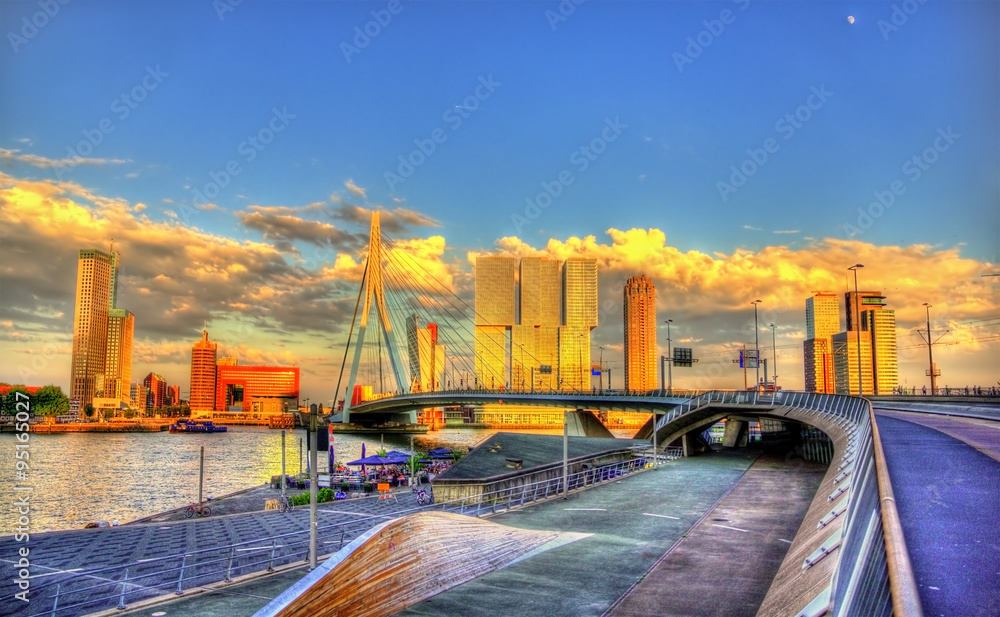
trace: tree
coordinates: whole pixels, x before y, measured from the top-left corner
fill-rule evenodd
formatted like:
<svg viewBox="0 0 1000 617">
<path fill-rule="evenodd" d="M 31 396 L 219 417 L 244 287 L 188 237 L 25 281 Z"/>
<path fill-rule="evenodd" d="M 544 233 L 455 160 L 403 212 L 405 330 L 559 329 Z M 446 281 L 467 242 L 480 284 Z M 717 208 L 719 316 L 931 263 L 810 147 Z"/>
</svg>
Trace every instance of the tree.
<svg viewBox="0 0 1000 617">
<path fill-rule="evenodd" d="M 110 420 L 110 418 L 114 416 L 115 410 L 111 409 L 105 409 L 103 412 L 103 416 L 105 421 Z"/>
<path fill-rule="evenodd" d="M 129 408 L 125 410 L 123 414 L 126 419 L 131 419 L 135 417 L 137 412 L 133 409 Z"/>
<path fill-rule="evenodd" d="M 86 403 L 84 413 L 88 419 L 92 419 L 95 414 L 95 409 L 91 403 Z"/>
<path fill-rule="evenodd" d="M 27 396 L 31 399 L 31 397 L 24 385 L 14 385 L 0 401 L 0 405 L 2 405 L 2 413 L 5 415 L 14 415 L 25 408 L 22 404 L 20 411 L 17 407 L 17 402 L 26 402 L 25 396 L 18 397 L 17 392 Z M 29 409 L 31 413 L 39 413 L 35 408 L 34 400 L 29 400 Z"/>
<path fill-rule="evenodd" d="M 59 386 L 53 385 L 47 385 L 38 389 L 35 394 L 34 401 L 35 413 L 52 416 L 68 413 L 70 407 L 68 397 L 64 394 Z"/>
</svg>

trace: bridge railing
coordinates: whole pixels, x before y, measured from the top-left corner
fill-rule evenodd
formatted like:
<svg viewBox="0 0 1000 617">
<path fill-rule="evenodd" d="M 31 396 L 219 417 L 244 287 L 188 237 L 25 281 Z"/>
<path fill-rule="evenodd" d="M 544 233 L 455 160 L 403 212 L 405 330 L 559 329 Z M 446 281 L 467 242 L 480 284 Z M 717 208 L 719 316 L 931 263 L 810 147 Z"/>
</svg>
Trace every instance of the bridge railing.
<svg viewBox="0 0 1000 617">
<path fill-rule="evenodd" d="M 803 570 L 809 569 L 824 559 L 837 559 L 829 584 L 799 613 L 798 617 L 903 615 L 920 617 L 922 613 L 883 455 L 871 404 L 865 398 L 805 392 L 714 391 L 699 394 L 662 416 L 657 423 L 658 430 L 681 416 L 713 404 L 793 408 L 817 418 L 817 424 L 835 423 L 843 432 L 847 440 L 834 463 L 838 472 L 834 480 L 835 489 L 827 496 L 832 508 L 819 524 L 835 528 L 801 565 Z M 830 524 L 839 519 L 840 527 Z"/>
</svg>

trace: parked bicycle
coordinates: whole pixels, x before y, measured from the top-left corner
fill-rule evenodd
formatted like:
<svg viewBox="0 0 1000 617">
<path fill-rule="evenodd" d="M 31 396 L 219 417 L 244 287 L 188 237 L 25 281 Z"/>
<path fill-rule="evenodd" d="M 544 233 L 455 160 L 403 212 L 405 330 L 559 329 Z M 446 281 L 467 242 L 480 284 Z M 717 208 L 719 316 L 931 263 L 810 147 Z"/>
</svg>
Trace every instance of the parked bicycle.
<svg viewBox="0 0 1000 617">
<path fill-rule="evenodd" d="M 293 502 L 287 495 L 283 495 L 278 498 L 279 504 L 279 511 L 284 512 L 290 511 L 293 507 Z"/>
<path fill-rule="evenodd" d="M 202 517 L 209 516 L 211 513 L 211 508 L 201 503 L 193 503 L 185 510 L 185 518 L 190 518 L 195 515 Z"/>
<path fill-rule="evenodd" d="M 431 494 L 424 490 L 414 487 L 413 492 L 417 494 L 417 500 L 419 505 L 429 505 L 433 503 L 433 498 Z"/>
</svg>

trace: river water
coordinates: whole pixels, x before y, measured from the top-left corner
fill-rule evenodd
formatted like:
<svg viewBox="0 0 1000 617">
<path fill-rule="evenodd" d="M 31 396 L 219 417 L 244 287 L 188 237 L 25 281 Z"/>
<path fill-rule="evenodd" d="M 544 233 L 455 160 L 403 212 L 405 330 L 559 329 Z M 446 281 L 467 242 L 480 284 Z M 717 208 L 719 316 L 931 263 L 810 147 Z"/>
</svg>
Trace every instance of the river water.
<svg viewBox="0 0 1000 617">
<path fill-rule="evenodd" d="M 17 496 L 30 495 L 30 532 L 83 528 L 87 522 L 99 520 L 126 522 L 197 501 L 200 445 L 205 447 L 204 498 L 221 496 L 248 487 L 269 482 L 271 476 L 281 473 L 281 431 L 260 427 L 231 426 L 226 433 L 203 434 L 137 433 L 102 433 L 30 434 L 27 477 L 21 479 L 15 467 L 15 434 L 0 434 L 0 485 L 10 504 Z M 410 451 L 410 435 L 338 435 L 334 436 L 335 460 L 342 463 L 360 458 L 362 442 L 367 445 L 366 454 L 371 455 L 378 449 Z M 499 431 L 495 429 L 445 429 L 412 437 L 417 451 L 443 447 L 464 451 Z M 300 438 L 302 466 L 305 470 L 305 430 L 286 431 L 286 471 L 294 476 L 300 469 Z M 20 515 L 12 505 L 0 508 L 0 535 L 13 534 Z M 319 452 L 318 472 L 323 473 L 328 467 L 326 452 Z M 561 430 L 534 430 L 520 432 L 561 435 Z M 29 487 L 30 491 L 13 491 L 14 487 Z"/>
</svg>

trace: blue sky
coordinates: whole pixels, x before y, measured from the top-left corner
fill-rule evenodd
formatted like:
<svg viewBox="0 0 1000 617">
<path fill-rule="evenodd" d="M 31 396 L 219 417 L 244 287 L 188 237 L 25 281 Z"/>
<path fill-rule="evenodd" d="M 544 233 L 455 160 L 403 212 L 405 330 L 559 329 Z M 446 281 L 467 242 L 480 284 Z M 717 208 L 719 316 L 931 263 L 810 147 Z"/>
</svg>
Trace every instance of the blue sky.
<svg viewBox="0 0 1000 617">
<path fill-rule="evenodd" d="M 24 23 L 42 10 L 36 2 L 5 2 L 0 19 L 6 46 L 0 50 L 0 165 L 12 180 L 76 183 L 96 195 L 138 205 L 147 224 L 178 225 L 238 241 L 274 241 L 235 215 L 253 206 L 296 208 L 295 217 L 346 227 L 324 209 L 300 209 L 335 198 L 371 208 L 405 208 L 438 223 L 411 229 L 418 237 L 438 233 L 447 239 L 446 259 L 461 262 L 467 251 L 490 250 L 506 235 L 539 250 L 548 242 L 592 235 L 607 244 L 606 229 L 658 229 L 678 251 L 728 255 L 777 247 L 806 252 L 823 239 L 854 240 L 876 247 L 930 246 L 978 263 L 978 272 L 993 271 L 1000 248 L 1000 7 L 997 2 L 602 2 L 447 2 L 245 1 L 220 14 L 225 2 L 69 2 L 32 35 L 21 39 Z M 566 170 L 572 179 L 536 218 L 517 223 L 527 204 Z M 436 134 L 439 142 L 404 181 L 386 180 L 412 152 Z M 196 193 L 222 178 L 228 164 L 239 167 L 206 208 L 191 209 Z M 302 257 L 332 262 L 331 246 L 292 237 L 290 242 Z M 730 183 L 734 166 L 753 170 L 743 185 L 721 196 L 719 182 Z M 74 155 L 87 159 L 56 178 L 51 163 Z M 889 209 L 869 208 L 877 192 L 890 191 L 899 188 Z M 354 50 L 345 50 L 366 27 L 377 34 Z M 249 161 L 248 137 L 268 138 Z M 601 152 L 581 165 L 594 141 Z M 857 209 L 879 214 L 865 224 Z M 132 252 L 122 267 L 146 258 Z M 576 8 L 559 21 L 560 6 Z M 129 92 L 144 99 L 128 107 Z M 87 145 L 84 130 L 101 140 Z M 954 319 L 983 317 L 956 312 Z"/>
</svg>

